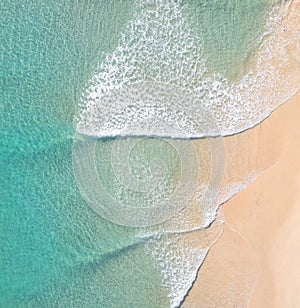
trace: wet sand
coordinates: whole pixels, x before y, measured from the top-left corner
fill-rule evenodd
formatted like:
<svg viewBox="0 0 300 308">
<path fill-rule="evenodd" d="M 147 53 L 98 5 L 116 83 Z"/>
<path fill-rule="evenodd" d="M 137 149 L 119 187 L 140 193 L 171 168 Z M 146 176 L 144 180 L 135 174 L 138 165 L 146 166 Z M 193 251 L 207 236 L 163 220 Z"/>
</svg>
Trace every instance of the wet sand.
<svg viewBox="0 0 300 308">
<path fill-rule="evenodd" d="M 218 242 L 213 246 L 199 272 L 197 280 L 185 301 L 182 307 L 259 307 L 300 307 L 300 301 L 300 190 L 300 91 L 292 99 L 278 109 L 259 125 L 247 131 L 237 135 L 224 138 L 227 154 L 227 172 L 224 180 L 223 195 L 230 183 L 242 182 L 246 178 L 253 179 L 256 175 L 260 174 L 246 189 L 240 192 L 222 206 L 225 218 L 224 233 Z"/>
</svg>

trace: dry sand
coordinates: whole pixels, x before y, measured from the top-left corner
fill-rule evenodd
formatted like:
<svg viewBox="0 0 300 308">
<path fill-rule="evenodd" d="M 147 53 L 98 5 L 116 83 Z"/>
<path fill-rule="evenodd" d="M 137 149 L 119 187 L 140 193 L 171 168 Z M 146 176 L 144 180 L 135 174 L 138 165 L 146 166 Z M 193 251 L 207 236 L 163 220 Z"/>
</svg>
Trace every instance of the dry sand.
<svg viewBox="0 0 300 308">
<path fill-rule="evenodd" d="M 213 246 L 198 274 L 197 280 L 185 301 L 183 307 L 257 307 L 300 307 L 300 222 L 300 156 L 300 91 L 288 102 L 279 108 L 267 119 L 259 125 L 241 134 L 225 138 L 226 150 L 230 154 L 227 158 L 227 172 L 224 183 L 233 183 L 243 180 L 251 170 L 261 173 L 256 180 L 249 185 L 247 189 L 239 193 L 229 201 L 223 205 L 223 210 L 226 221 L 223 234 L 219 241 Z"/>
</svg>

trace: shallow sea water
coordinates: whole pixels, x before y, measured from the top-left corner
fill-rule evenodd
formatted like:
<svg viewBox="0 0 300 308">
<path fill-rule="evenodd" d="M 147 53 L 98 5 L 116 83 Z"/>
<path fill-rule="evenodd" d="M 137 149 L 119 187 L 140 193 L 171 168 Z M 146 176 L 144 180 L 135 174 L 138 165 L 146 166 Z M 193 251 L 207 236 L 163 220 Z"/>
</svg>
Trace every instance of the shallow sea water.
<svg viewBox="0 0 300 308">
<path fill-rule="evenodd" d="M 97 215 L 89 205 L 74 174 L 74 142 L 78 127 L 78 116 L 81 112 L 86 90 L 101 63 L 118 48 L 123 33 L 132 19 L 143 12 L 143 4 L 133 1 L 1 1 L 2 12 L 0 17 L 1 55 L 0 61 L 1 201 L 0 215 L 1 221 L 0 244 L 0 307 L 166 307 L 179 305 L 189 289 L 210 246 L 220 235 L 222 227 L 222 219 L 218 220 L 212 231 L 200 230 L 208 223 L 188 201 L 186 206 L 178 203 L 178 215 L 158 225 L 134 228 L 116 224 Z M 219 72 L 231 80 L 242 73 L 261 41 L 261 37 L 266 30 L 266 19 L 276 1 L 200 1 L 184 0 L 178 7 L 190 30 L 203 38 L 201 48 L 209 66 L 204 74 Z M 107 140 L 95 140 L 100 158 L 96 165 L 98 174 L 103 177 L 107 191 L 130 206 L 139 206 L 141 198 L 150 208 L 165 198 L 165 193 L 174 190 L 174 186 L 185 169 L 180 164 L 185 160 L 192 161 L 192 149 L 183 160 L 165 141 L 147 138 L 138 143 L 130 153 L 129 166 L 134 167 L 133 175 L 143 182 L 149 180 L 149 185 L 143 189 L 148 192 L 152 174 L 165 179 L 166 190 L 159 191 L 161 181 L 146 199 L 140 192 L 132 194 L 126 182 L 115 183 L 111 177 L 108 149 L 117 141 L 108 137 Z M 204 144 L 201 150 L 203 154 L 196 163 L 201 173 L 193 176 L 205 186 L 214 178 L 211 190 L 217 189 L 223 172 L 215 175 L 211 161 L 212 157 Z M 148 76 L 152 82 L 154 74 L 151 70 L 151 65 L 140 66 L 139 76 Z M 148 5 L 155 3 L 175 5 L 172 1 L 148 1 Z M 181 71 L 180 66 L 174 68 L 170 75 Z M 171 52 L 181 42 L 173 41 Z M 168 72 L 168 64 L 162 70 Z M 151 166 L 154 156 L 157 161 Z M 178 144 L 188 142 L 182 139 Z M 144 154 L 139 157 L 138 151 Z"/>
</svg>

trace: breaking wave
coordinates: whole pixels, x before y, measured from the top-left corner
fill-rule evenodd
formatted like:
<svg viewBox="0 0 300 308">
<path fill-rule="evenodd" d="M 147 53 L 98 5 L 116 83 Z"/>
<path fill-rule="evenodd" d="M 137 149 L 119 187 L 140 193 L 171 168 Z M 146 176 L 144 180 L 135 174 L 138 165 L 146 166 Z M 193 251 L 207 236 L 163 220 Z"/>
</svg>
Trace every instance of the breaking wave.
<svg viewBox="0 0 300 308">
<path fill-rule="evenodd" d="M 235 81 L 230 80 L 221 74 L 210 73 L 202 46 L 201 38 L 195 34 L 182 14 L 179 1 L 147 0 L 137 4 L 138 9 L 122 34 L 117 48 L 101 63 L 85 89 L 76 119 L 76 136 L 73 149 L 73 162 L 76 180 L 85 199 L 99 215 L 111 221 L 128 226 L 139 227 L 136 235 L 149 238 L 147 249 L 156 261 L 156 266 L 161 269 L 163 284 L 169 290 L 171 307 L 179 305 L 190 288 L 209 249 L 222 231 L 222 220 L 218 221 L 217 236 L 207 241 L 207 229 L 216 218 L 219 204 L 240 190 L 240 186 L 228 187 L 226 194 L 218 196 L 225 169 L 225 152 L 222 137 L 243 131 L 259 123 L 278 107 L 296 93 L 300 85 L 300 1 L 276 6 L 268 18 L 267 27 L 250 69 L 243 77 Z M 145 166 L 135 165 L 141 172 L 136 179 L 131 179 L 130 168 L 123 168 L 131 159 L 134 147 L 140 147 L 140 139 L 147 138 L 146 145 L 140 148 L 141 153 L 148 149 L 147 142 L 152 142 L 150 137 L 155 137 L 154 146 L 170 145 L 179 157 L 180 174 L 176 186 L 188 179 L 186 174 L 192 170 L 201 170 L 200 174 L 193 174 L 176 194 L 168 175 L 169 165 L 159 156 L 159 161 L 149 157 L 150 174 Z M 99 158 L 95 153 L 99 141 L 105 150 L 107 144 L 110 150 Z M 196 150 L 192 138 L 203 138 L 203 144 Z M 183 142 L 187 153 L 182 154 L 179 143 Z M 199 247 L 199 237 L 203 233 L 203 247 Z M 166 198 L 164 194 L 170 191 L 172 198 Z M 109 180 L 114 173 L 118 181 Z M 114 143 L 118 145 L 117 149 L 109 145 Z M 131 138 L 136 140 L 132 143 L 127 141 Z M 110 192 L 109 184 L 115 188 Z M 172 139 L 165 143 L 162 139 Z M 148 180 L 143 182 L 143 176 Z"/>
<path fill-rule="evenodd" d="M 224 136 L 240 132 L 259 123 L 275 109 L 296 93 L 300 85 L 299 74 L 300 76 L 300 18 L 299 1 L 294 1 L 292 5 L 278 6 L 271 12 L 261 45 L 255 57 L 254 64 L 247 74 L 234 83 L 222 75 L 209 73 L 200 37 L 195 34 L 181 13 L 180 2 L 170 1 L 156 1 L 148 0 L 141 3 L 134 17 L 122 34 L 118 47 L 100 65 L 83 94 L 82 101 L 77 118 L 77 132 L 91 136 L 146 135 L 156 135 L 160 136 L 162 132 L 169 137 L 182 137 L 174 127 L 170 128 L 165 118 L 173 117 L 172 124 L 179 120 L 173 115 L 183 113 L 190 116 L 199 114 L 199 108 L 208 110 L 218 125 L 218 133 L 214 127 L 203 127 L 200 134 L 197 128 L 189 125 L 183 128 L 187 137 L 213 136 L 220 132 Z M 191 94 L 186 96 L 186 101 L 177 101 L 176 93 L 170 93 L 166 88 L 165 93 L 170 99 L 164 100 L 160 99 L 161 90 L 152 94 L 150 101 L 146 88 L 137 89 L 134 85 L 143 82 L 151 82 L 162 86 L 169 84 L 185 91 L 189 90 Z M 155 126 L 139 130 L 135 129 L 137 118 L 142 119 L 155 119 Z M 114 101 L 111 100 L 116 91 L 122 91 L 123 86 L 127 89 L 122 93 L 117 94 Z M 123 98 L 128 95 L 128 100 Z"/>
</svg>

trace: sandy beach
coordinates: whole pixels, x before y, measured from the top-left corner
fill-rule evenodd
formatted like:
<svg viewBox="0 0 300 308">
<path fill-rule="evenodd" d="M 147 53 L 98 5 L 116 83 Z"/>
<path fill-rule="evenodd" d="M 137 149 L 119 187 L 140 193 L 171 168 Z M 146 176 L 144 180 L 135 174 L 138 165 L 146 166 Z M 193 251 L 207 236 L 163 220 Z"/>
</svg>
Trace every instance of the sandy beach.
<svg viewBox="0 0 300 308">
<path fill-rule="evenodd" d="M 199 272 L 198 277 L 183 306 L 188 307 L 299 307 L 300 303 L 300 261 L 298 257 L 300 253 L 300 227 L 298 221 L 300 214 L 300 123 L 299 119 L 300 109 L 300 92 L 271 114 L 270 117 L 257 126 L 240 134 L 224 138 L 227 154 L 227 171 L 224 181 L 224 187 L 229 183 L 243 182 L 243 179 L 258 176 L 246 189 L 237 194 L 222 206 L 225 219 L 224 233 L 220 239 L 212 248 Z"/>
<path fill-rule="evenodd" d="M 226 223 L 248 240 L 257 255 L 259 268 L 256 283 L 249 307 L 297 307 L 300 303 L 299 293 L 300 261 L 296 256 L 300 254 L 300 228 L 296 220 L 300 213 L 300 185 L 299 181 L 300 173 L 300 123 L 299 119 L 300 109 L 300 91 L 296 96 L 274 113 L 259 129 L 267 131 L 271 127 L 273 132 L 269 132 L 269 145 L 273 148 L 268 150 L 264 149 L 258 154 L 258 159 L 264 161 L 270 158 L 274 161 L 274 149 L 279 157 L 273 165 L 244 191 L 237 195 L 229 202 L 223 206 Z M 277 137 L 284 133 L 282 141 Z M 273 147 L 275 141 L 276 147 Z"/>
</svg>

